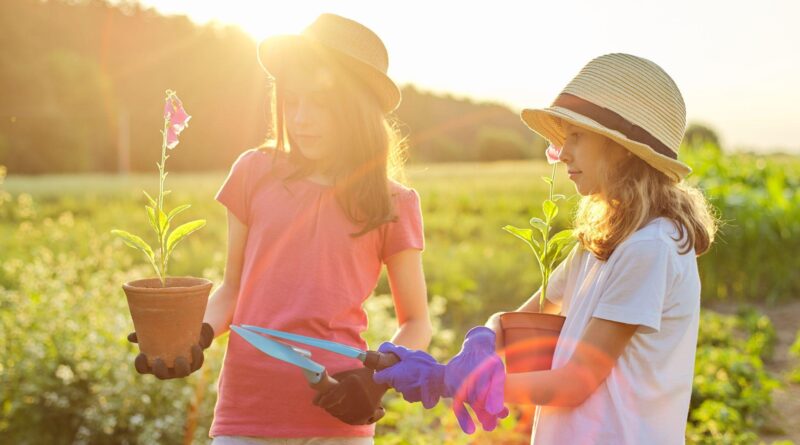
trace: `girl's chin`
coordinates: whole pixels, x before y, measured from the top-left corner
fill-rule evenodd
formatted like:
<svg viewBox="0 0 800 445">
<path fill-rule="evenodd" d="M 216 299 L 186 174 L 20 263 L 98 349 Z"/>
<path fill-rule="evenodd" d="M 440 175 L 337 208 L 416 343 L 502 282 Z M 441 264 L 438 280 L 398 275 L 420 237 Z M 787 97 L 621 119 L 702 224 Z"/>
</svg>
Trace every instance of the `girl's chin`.
<svg viewBox="0 0 800 445">
<path fill-rule="evenodd" d="M 577 193 L 581 196 L 588 196 L 592 194 L 592 192 L 588 190 L 586 190 L 577 183 L 578 182 L 573 181 L 575 185 L 576 194 Z"/>
<path fill-rule="evenodd" d="M 299 150 L 303 157 L 312 161 L 319 161 L 323 159 L 324 155 L 321 150 L 317 150 L 312 147 L 308 147 L 304 148 L 300 145 Z"/>
</svg>

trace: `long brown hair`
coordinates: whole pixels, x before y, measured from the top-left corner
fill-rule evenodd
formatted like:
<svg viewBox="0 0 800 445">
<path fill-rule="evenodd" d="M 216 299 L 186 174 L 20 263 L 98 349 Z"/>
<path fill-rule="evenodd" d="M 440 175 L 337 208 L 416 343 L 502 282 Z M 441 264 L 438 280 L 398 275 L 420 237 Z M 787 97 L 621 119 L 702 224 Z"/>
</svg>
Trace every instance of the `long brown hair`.
<svg viewBox="0 0 800 445">
<path fill-rule="evenodd" d="M 335 194 L 340 206 L 351 221 L 360 226 L 360 230 L 352 236 L 359 236 L 395 219 L 389 179 L 402 180 L 405 155 L 405 142 L 398 131 L 396 122 L 383 112 L 376 98 L 357 78 L 335 59 L 330 57 L 320 58 L 318 53 L 313 57 L 302 57 L 294 61 L 299 69 L 311 71 L 318 68 L 321 61 L 332 74 L 332 86 L 324 97 L 325 105 L 332 111 L 338 131 L 336 147 L 332 151 L 337 154 L 331 173 L 335 181 Z M 277 152 L 287 153 L 294 170 L 282 178 L 287 182 L 306 177 L 314 171 L 315 163 L 302 155 L 301 150 L 293 150 L 291 138 L 287 131 L 284 119 L 284 87 L 279 78 L 273 84 L 270 131 L 268 139 L 261 148 L 273 148 Z"/>
<path fill-rule="evenodd" d="M 575 217 L 575 232 L 581 246 L 601 260 L 607 260 L 619 244 L 654 217 L 666 217 L 677 225 L 680 253 L 685 254 L 694 249 L 697 256 L 706 252 L 712 243 L 717 229 L 717 219 L 711 206 L 701 191 L 683 181 L 675 182 L 634 155 L 628 155 L 615 165 L 610 166 L 606 173 L 606 187 L 602 193 L 585 196 L 580 200 Z M 616 149 L 626 150 L 617 144 Z"/>
</svg>

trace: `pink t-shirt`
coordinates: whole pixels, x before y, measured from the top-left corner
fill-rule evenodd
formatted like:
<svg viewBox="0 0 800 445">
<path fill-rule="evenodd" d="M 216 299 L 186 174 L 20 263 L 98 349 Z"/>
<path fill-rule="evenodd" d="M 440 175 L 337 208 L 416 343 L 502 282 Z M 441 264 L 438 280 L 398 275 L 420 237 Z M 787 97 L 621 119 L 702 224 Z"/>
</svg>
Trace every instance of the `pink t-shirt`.
<svg viewBox="0 0 800 445">
<path fill-rule="evenodd" d="M 419 198 L 416 192 L 395 182 L 390 184 L 397 219 L 359 237 L 351 237 L 361 228 L 347 219 L 334 194 L 334 188 L 303 179 L 284 181 L 269 172 L 289 168 L 287 155 L 270 150 L 250 149 L 238 158 L 216 196 L 248 229 L 240 287 L 233 323 L 255 325 L 334 341 L 364 349 L 368 347 L 360 335 L 367 327 L 367 317 L 362 305 L 376 287 L 384 258 L 407 249 L 424 249 L 423 232 Z M 266 437 L 361 437 L 374 435 L 374 425 L 362 426 L 347 425 L 311 403 L 314 394 L 299 368 L 265 355 L 235 334 L 231 334 L 219 381 L 219 392 L 210 436 L 235 435 Z M 329 374 L 362 366 L 359 361 L 309 346 L 315 361 L 325 366 Z"/>
</svg>

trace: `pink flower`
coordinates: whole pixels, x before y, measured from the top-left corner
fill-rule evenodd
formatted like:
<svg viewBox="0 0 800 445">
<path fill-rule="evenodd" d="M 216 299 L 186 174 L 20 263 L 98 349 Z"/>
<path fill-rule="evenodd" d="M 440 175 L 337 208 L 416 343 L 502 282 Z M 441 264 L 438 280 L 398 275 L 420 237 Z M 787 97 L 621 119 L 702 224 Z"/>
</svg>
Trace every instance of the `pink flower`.
<svg viewBox="0 0 800 445">
<path fill-rule="evenodd" d="M 168 149 L 173 149 L 179 142 L 178 137 L 178 133 L 173 126 L 169 126 L 167 130 L 166 141 L 166 145 Z"/>
<path fill-rule="evenodd" d="M 554 164 L 560 162 L 559 158 L 561 149 L 560 147 L 556 147 L 550 144 L 546 150 L 546 154 L 547 160 L 549 164 Z"/>
<path fill-rule="evenodd" d="M 170 150 L 178 144 L 178 135 L 188 126 L 188 122 L 191 118 L 184 109 L 182 103 L 176 94 L 171 90 L 167 92 L 167 96 L 165 100 L 164 117 L 169 123 L 167 127 L 167 146 Z"/>
</svg>

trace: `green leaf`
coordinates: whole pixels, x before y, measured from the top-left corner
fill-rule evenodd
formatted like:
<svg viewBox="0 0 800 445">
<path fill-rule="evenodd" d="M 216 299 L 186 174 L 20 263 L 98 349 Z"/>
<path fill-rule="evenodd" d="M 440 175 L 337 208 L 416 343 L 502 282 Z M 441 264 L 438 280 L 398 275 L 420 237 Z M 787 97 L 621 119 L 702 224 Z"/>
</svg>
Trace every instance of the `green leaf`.
<svg viewBox="0 0 800 445">
<path fill-rule="evenodd" d="M 543 258 L 543 262 L 551 273 L 554 268 L 555 264 L 562 250 L 563 245 L 558 245 L 556 246 L 552 246 L 548 248 L 547 255 Z"/>
<path fill-rule="evenodd" d="M 507 225 L 502 228 L 509 233 L 524 241 L 538 254 L 541 247 L 538 241 L 533 238 L 533 231 L 530 229 L 524 229 L 515 227 L 510 225 Z"/>
<path fill-rule="evenodd" d="M 169 236 L 167 240 L 167 256 L 169 256 L 176 245 L 187 236 L 191 233 L 205 226 L 206 222 L 205 220 L 195 220 L 177 227 Z"/>
<path fill-rule="evenodd" d="M 574 237 L 569 237 L 564 239 L 564 242 L 559 242 L 555 247 L 549 250 L 553 252 L 552 255 L 548 255 L 548 258 L 550 270 L 568 254 L 573 248 L 577 241 Z"/>
<path fill-rule="evenodd" d="M 155 208 L 157 206 L 157 202 L 145 191 L 143 189 L 143 192 L 147 198 L 151 206 Z"/>
<path fill-rule="evenodd" d="M 188 204 L 184 204 L 170 211 L 167 217 L 168 221 L 171 221 L 176 215 L 192 206 Z"/>
<path fill-rule="evenodd" d="M 548 221 L 552 220 L 556 216 L 558 212 L 558 208 L 554 201 L 549 200 L 545 200 L 542 205 L 543 211 Z"/>
<path fill-rule="evenodd" d="M 562 194 L 554 194 L 553 197 L 553 201 L 556 202 L 562 199 L 566 199 L 566 196 Z"/>
<path fill-rule="evenodd" d="M 549 232 L 549 229 L 547 223 L 541 219 L 536 217 L 530 219 L 529 224 L 535 228 L 539 230 L 543 237 Z"/>
<path fill-rule="evenodd" d="M 548 184 L 551 185 L 553 184 L 553 181 L 551 177 L 545 176 L 541 176 L 542 180 Z"/>
<path fill-rule="evenodd" d="M 159 231 L 159 224 L 155 211 L 155 205 L 153 206 L 146 206 L 147 211 L 148 215 L 148 219 L 151 226 L 158 235 Z"/>
<path fill-rule="evenodd" d="M 566 244 L 570 242 L 574 239 L 573 236 L 573 231 L 570 229 L 566 229 L 561 231 L 560 231 L 553 236 L 549 241 L 549 245 L 557 246 L 561 246 Z"/>
<path fill-rule="evenodd" d="M 154 261 L 154 254 L 152 249 L 144 240 L 139 237 L 128 232 L 123 230 L 117 230 L 115 229 L 110 232 L 122 239 L 125 244 L 129 246 L 137 249 L 145 253 L 150 261 Z"/>
<path fill-rule="evenodd" d="M 161 233 L 166 233 L 168 229 L 169 225 L 169 220 L 167 215 L 163 212 L 164 211 L 159 209 L 158 212 L 158 218 L 159 226 L 161 230 Z"/>
</svg>

